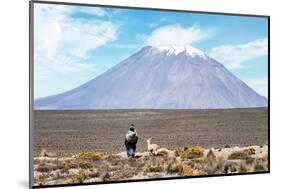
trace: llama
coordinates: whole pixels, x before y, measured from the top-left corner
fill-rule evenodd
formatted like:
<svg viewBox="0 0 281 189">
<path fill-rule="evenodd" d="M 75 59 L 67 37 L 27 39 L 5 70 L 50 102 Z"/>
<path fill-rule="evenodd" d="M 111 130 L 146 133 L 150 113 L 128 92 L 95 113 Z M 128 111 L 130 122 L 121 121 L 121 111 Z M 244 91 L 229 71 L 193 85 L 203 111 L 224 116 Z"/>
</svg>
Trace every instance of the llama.
<svg viewBox="0 0 281 189">
<path fill-rule="evenodd" d="M 151 139 L 153 138 L 151 138 L 147 139 L 148 152 L 149 150 L 150 154 L 154 154 L 152 155 L 156 154 L 157 150 L 159 147 L 157 144 L 151 144 Z"/>
</svg>

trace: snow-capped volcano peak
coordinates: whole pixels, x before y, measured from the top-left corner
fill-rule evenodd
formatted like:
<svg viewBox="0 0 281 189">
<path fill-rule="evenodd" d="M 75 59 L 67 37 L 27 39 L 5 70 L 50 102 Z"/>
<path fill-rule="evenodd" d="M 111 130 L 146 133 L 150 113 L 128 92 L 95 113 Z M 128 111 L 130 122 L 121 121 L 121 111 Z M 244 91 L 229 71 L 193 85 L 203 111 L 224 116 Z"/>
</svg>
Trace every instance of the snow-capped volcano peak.
<svg viewBox="0 0 281 189">
<path fill-rule="evenodd" d="M 193 56 L 191 57 L 198 56 L 205 56 L 205 53 L 202 51 L 190 45 L 187 45 L 183 46 L 156 46 L 154 47 L 161 51 L 165 52 L 169 55 L 173 54 L 177 55 L 183 52 L 188 56 Z"/>
<path fill-rule="evenodd" d="M 210 58 L 201 51 L 191 46 L 183 46 L 179 47 L 175 46 L 146 46 L 102 74 L 82 85 L 76 88 L 54 96 L 50 96 L 35 100 L 35 109 L 201 109 L 234 108 L 257 107 L 267 106 L 267 99 L 258 94 L 230 72 L 222 65 L 214 59 Z"/>
</svg>

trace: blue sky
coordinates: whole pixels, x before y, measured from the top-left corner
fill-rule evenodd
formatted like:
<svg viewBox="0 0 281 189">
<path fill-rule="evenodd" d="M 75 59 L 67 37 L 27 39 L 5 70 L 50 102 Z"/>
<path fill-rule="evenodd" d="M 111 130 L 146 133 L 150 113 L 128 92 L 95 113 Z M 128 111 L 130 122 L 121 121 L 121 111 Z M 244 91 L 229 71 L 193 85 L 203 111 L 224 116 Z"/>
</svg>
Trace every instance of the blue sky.
<svg viewBox="0 0 281 189">
<path fill-rule="evenodd" d="M 132 54 L 145 45 L 191 45 L 203 51 L 220 62 L 239 78 L 260 94 L 267 97 L 268 80 L 267 39 L 268 34 L 267 27 L 267 18 L 257 17 L 228 16 L 205 14 L 139 10 L 73 6 L 42 4 L 36 3 L 34 10 L 34 93 L 35 99 L 46 96 L 57 94 L 74 88 L 96 77 Z"/>
</svg>

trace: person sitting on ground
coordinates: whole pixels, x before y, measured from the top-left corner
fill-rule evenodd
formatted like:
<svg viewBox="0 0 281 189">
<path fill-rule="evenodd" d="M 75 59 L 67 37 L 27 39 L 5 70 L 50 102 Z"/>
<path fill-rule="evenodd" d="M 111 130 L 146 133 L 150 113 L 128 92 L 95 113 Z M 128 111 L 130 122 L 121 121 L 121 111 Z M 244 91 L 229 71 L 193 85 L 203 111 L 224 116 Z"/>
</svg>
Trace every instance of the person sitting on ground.
<svg viewBox="0 0 281 189">
<path fill-rule="evenodd" d="M 126 148 L 127 154 L 128 158 L 133 157 L 135 156 L 136 146 L 138 139 L 137 133 L 135 127 L 134 129 L 134 124 L 131 124 L 131 125 L 127 132 L 125 139 L 125 143 L 124 143 Z"/>
</svg>

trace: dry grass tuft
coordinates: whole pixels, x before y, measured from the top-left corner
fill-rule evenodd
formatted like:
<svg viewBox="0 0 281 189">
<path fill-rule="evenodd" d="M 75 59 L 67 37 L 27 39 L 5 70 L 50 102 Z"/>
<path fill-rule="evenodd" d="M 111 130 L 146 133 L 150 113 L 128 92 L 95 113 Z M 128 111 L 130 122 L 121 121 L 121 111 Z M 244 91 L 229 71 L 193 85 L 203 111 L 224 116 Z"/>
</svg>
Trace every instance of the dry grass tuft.
<svg viewBox="0 0 281 189">
<path fill-rule="evenodd" d="M 160 172 L 164 171 L 164 166 L 165 166 L 164 162 L 161 161 L 160 158 L 151 158 L 153 159 L 149 159 L 145 164 L 144 167 L 144 171 L 147 172 Z"/>
<path fill-rule="evenodd" d="M 42 157 L 48 157 L 48 154 L 46 149 L 41 149 L 39 156 Z"/>
<path fill-rule="evenodd" d="M 80 172 L 79 170 L 79 173 L 72 176 L 73 182 L 83 183 L 84 180 L 88 178 L 89 174 L 89 172 L 85 170 L 81 170 Z"/>
<path fill-rule="evenodd" d="M 265 161 L 262 159 L 256 159 L 253 163 L 254 171 L 257 172 L 263 172 L 268 170 L 268 166 L 267 161 Z"/>
<path fill-rule="evenodd" d="M 118 173 L 114 172 L 107 172 L 102 176 L 102 180 L 105 182 L 110 181 L 115 181 L 119 179 L 120 177 L 119 178 Z"/>
<path fill-rule="evenodd" d="M 238 164 L 235 162 L 226 162 L 224 165 L 224 172 L 225 174 L 234 173 L 238 172 Z"/>
<path fill-rule="evenodd" d="M 166 172 L 169 174 L 170 173 L 179 173 L 180 171 L 180 164 L 178 162 L 174 161 L 170 162 L 167 164 Z"/>
<path fill-rule="evenodd" d="M 90 172 L 88 176 L 92 178 L 95 177 L 99 177 L 100 175 L 99 171 L 97 170 L 99 169 L 91 169 L 89 170 Z"/>
<path fill-rule="evenodd" d="M 80 162 L 79 163 L 79 167 L 83 169 L 88 169 L 92 167 L 91 163 L 89 161 L 85 160 L 84 160 Z"/>
<path fill-rule="evenodd" d="M 255 149 L 251 147 L 252 148 L 248 148 L 243 151 L 250 156 L 253 155 L 255 155 L 256 151 Z"/>
<path fill-rule="evenodd" d="M 206 157 L 207 157 L 208 160 L 215 160 L 216 158 L 216 156 L 212 150 L 209 150 L 209 151 Z"/>
<path fill-rule="evenodd" d="M 236 151 L 232 153 L 228 156 L 229 161 L 230 160 L 245 160 L 249 158 L 249 156 L 246 152 L 242 151 Z"/>
<path fill-rule="evenodd" d="M 160 156 L 165 157 L 163 156 L 168 156 L 168 152 L 166 151 L 159 151 L 154 155 L 156 156 Z"/>
<path fill-rule="evenodd" d="M 76 158 L 79 159 L 84 159 L 95 160 L 99 160 L 105 157 L 106 154 L 104 152 L 88 151 L 86 152 L 82 152 L 78 154 Z"/>
<path fill-rule="evenodd" d="M 204 175 L 227 174 L 237 173 L 258 172 L 263 172 L 268 170 L 268 157 L 265 153 L 263 156 L 253 156 L 254 151 L 254 147 L 241 148 L 236 150 L 238 148 L 228 149 L 226 154 L 224 151 L 220 153 L 217 149 L 207 149 L 206 153 L 204 153 L 205 150 L 201 147 L 177 148 L 173 151 L 166 150 L 162 153 L 149 157 L 148 152 L 139 153 L 139 157 L 130 159 L 120 154 L 107 154 L 100 152 L 83 152 L 73 157 L 60 157 L 55 158 L 45 157 L 35 157 L 34 164 L 34 180 L 37 186 L 44 185 L 61 184 L 67 181 L 66 183 L 81 183 L 103 181 L 115 181 L 131 179 L 145 178 L 155 178 L 177 176 L 175 175 L 186 177 Z"/>
<path fill-rule="evenodd" d="M 48 166 L 44 163 L 42 163 L 38 165 L 35 169 L 35 171 L 42 172 L 50 172 L 50 170 Z"/>
<path fill-rule="evenodd" d="M 64 160 L 62 161 L 58 161 L 58 168 L 66 170 L 73 168 L 78 168 L 79 165 L 74 161 L 68 160 Z"/>
<path fill-rule="evenodd" d="M 180 148 L 176 148 L 174 151 L 174 155 L 177 157 L 179 157 L 182 152 L 182 149 Z"/>
<path fill-rule="evenodd" d="M 56 157 L 56 154 L 49 152 L 45 149 L 44 148 L 42 149 L 41 150 L 39 154 L 39 157 Z"/>
<path fill-rule="evenodd" d="M 187 176 L 194 176 L 196 175 L 196 171 L 187 163 L 185 162 L 181 163 L 179 165 L 179 175 L 182 176 L 186 177 Z"/>
<path fill-rule="evenodd" d="M 144 168 L 144 171 L 147 172 L 162 172 L 164 169 L 161 165 L 157 164 L 146 164 Z"/>
<path fill-rule="evenodd" d="M 195 147 L 191 147 L 189 148 L 185 147 L 182 151 L 180 148 L 176 148 L 174 154 L 175 152 L 175 156 L 178 156 L 182 158 L 180 159 L 191 159 L 196 158 L 203 157 L 204 152 L 204 148 L 200 147 L 201 146 L 197 146 Z"/>
</svg>

